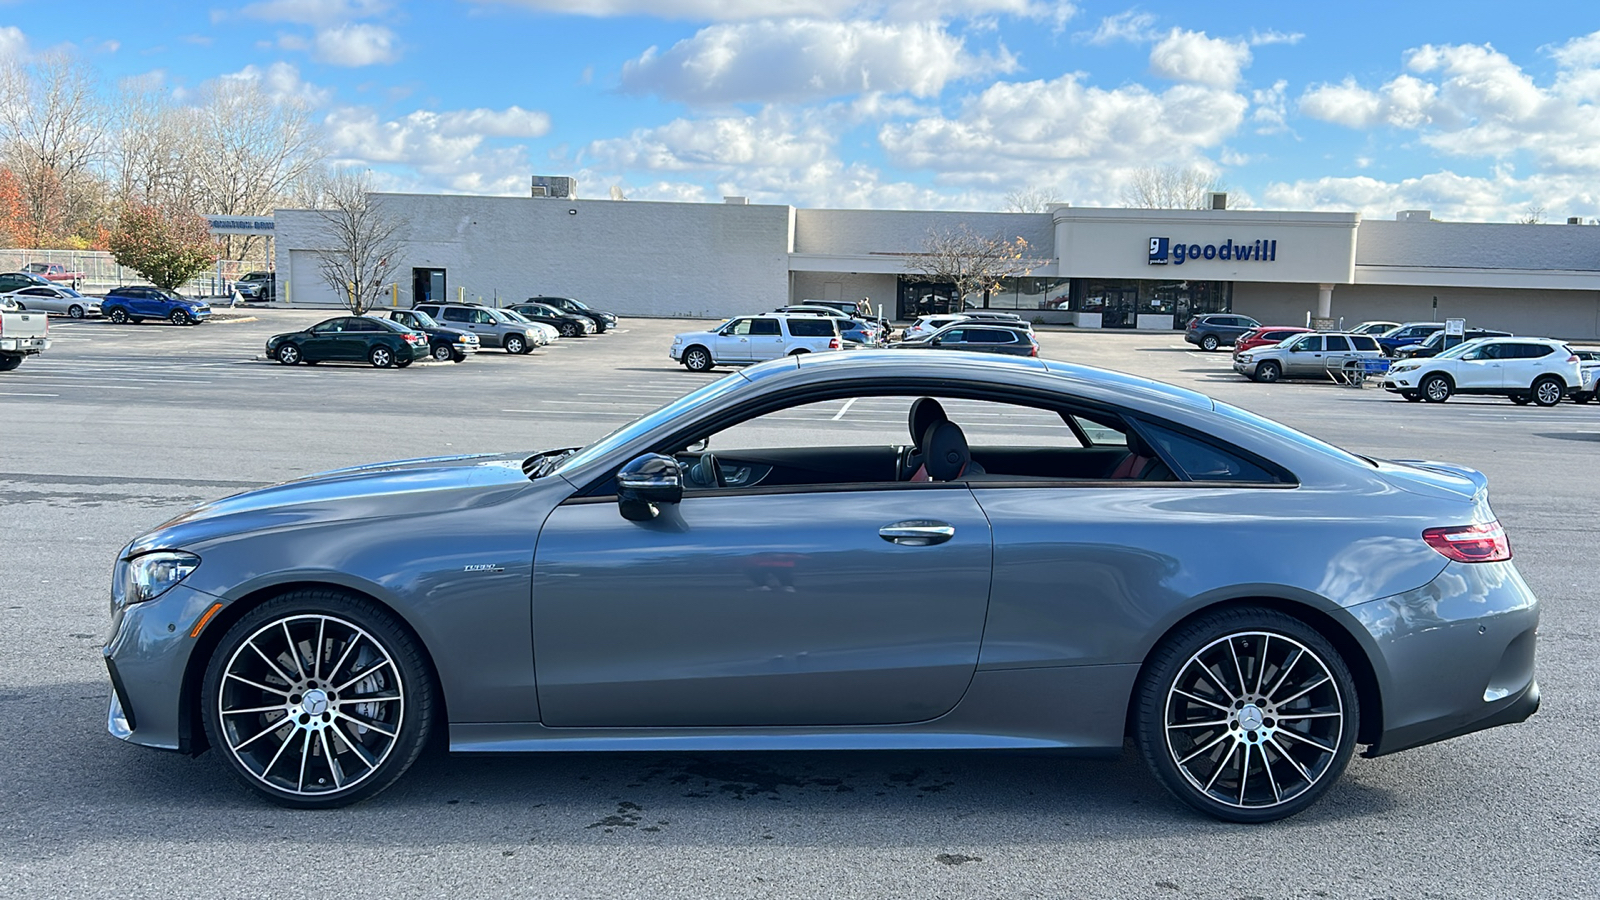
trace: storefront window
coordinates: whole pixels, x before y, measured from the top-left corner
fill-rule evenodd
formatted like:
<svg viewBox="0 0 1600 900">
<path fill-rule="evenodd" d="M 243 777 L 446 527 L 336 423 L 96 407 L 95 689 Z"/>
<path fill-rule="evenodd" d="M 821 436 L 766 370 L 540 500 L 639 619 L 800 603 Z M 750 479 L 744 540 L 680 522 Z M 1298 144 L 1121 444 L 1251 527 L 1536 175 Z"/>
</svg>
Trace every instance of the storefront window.
<svg viewBox="0 0 1600 900">
<path fill-rule="evenodd" d="M 1130 279 L 1073 279 L 1068 308 L 1075 311 L 1101 313 L 1103 328 L 1133 328 L 1139 314 L 1173 316 L 1173 327 L 1181 328 L 1192 315 L 1231 311 L 1232 282 L 1134 280 Z"/>
</svg>

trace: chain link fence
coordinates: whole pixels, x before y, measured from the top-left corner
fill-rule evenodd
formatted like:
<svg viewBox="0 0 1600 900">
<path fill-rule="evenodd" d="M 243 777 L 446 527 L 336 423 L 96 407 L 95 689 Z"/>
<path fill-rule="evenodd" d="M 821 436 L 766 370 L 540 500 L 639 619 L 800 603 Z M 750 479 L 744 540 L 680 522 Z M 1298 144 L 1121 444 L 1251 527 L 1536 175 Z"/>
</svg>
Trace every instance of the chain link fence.
<svg viewBox="0 0 1600 900">
<path fill-rule="evenodd" d="M 100 295 L 117 286 L 149 283 L 133 270 L 118 265 L 108 251 L 0 249 L 0 272 L 22 272 L 29 263 L 56 264 L 63 266 L 67 273 L 81 273 L 77 288 L 87 294 Z M 231 290 L 233 282 L 247 272 L 260 270 L 259 262 L 224 259 L 204 273 L 181 286 L 178 293 L 194 297 L 225 297 Z"/>
</svg>

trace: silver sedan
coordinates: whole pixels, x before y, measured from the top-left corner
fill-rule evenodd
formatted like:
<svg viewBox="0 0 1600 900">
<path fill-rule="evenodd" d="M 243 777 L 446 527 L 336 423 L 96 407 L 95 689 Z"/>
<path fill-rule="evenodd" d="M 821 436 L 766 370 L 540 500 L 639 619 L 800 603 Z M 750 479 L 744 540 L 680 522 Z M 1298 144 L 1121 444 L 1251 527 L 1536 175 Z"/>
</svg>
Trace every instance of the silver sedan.
<svg viewBox="0 0 1600 900">
<path fill-rule="evenodd" d="M 13 301 L 19 308 L 69 316 L 76 319 L 100 314 L 100 299 L 85 295 L 73 288 L 56 285 L 34 285 L 1 295 Z"/>
<path fill-rule="evenodd" d="M 582 448 L 399 461 L 325 473 L 204 504 L 133 540 L 117 554 L 106 656 L 112 682 L 108 729 L 127 742 L 198 753 L 210 746 L 239 781 L 275 803 L 309 809 L 368 799 L 397 780 L 439 729 L 456 752 L 1046 748 L 1114 755 L 1131 739 L 1160 781 L 1182 802 L 1224 820 L 1265 823 L 1302 811 L 1334 786 L 1359 744 L 1373 757 L 1528 718 L 1540 705 L 1534 669 L 1538 603 L 1518 573 L 1479 472 L 1445 463 L 1369 460 L 1191 391 L 1099 369 L 1042 360 L 909 350 L 787 357 L 724 377 Z"/>
</svg>

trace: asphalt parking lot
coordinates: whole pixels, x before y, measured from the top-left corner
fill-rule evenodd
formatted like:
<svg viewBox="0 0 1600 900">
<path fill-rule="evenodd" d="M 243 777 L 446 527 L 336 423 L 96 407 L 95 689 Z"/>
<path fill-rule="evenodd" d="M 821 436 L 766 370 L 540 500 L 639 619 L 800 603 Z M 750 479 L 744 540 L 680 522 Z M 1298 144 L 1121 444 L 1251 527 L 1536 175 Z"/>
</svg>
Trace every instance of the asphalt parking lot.
<svg viewBox="0 0 1600 900">
<path fill-rule="evenodd" d="M 285 367 L 261 358 L 265 337 L 320 321 L 331 312 L 262 310 L 192 328 L 53 321 L 51 351 L 0 377 L 0 715 L 0 895 L 13 896 L 887 897 L 1527 897 L 1600 895 L 1600 745 L 1594 513 L 1600 509 L 1600 406 L 1518 407 L 1501 398 L 1458 398 L 1441 405 L 1407 403 L 1382 391 L 1316 383 L 1250 384 L 1231 372 L 1227 353 L 1203 354 L 1174 334 L 1040 333 L 1042 356 L 1104 366 L 1195 388 L 1369 456 L 1443 459 L 1483 469 L 1522 574 L 1544 602 L 1538 665 L 1545 707 L 1530 721 L 1375 760 L 1354 759 L 1342 782 L 1306 814 L 1271 827 L 1232 826 L 1201 818 L 1166 795 L 1133 752 L 1111 762 L 995 753 L 639 754 L 510 758 L 425 757 L 394 789 L 357 808 L 307 814 L 268 807 L 239 788 L 210 754 L 196 760 L 125 745 L 105 734 L 106 676 L 99 656 L 113 555 L 132 536 L 203 500 L 318 470 L 384 459 L 578 445 L 729 370 L 691 375 L 665 356 L 671 335 L 694 322 L 626 319 L 616 334 L 568 340 L 517 358 L 491 348 L 460 364 L 423 362 L 401 371 L 350 365 Z"/>
</svg>

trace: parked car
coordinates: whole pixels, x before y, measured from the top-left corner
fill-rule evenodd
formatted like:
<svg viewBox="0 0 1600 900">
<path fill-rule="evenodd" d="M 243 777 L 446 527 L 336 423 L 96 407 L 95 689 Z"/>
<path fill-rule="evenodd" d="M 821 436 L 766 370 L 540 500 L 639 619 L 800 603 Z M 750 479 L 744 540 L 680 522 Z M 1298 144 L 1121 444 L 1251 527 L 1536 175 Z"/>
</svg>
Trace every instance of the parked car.
<svg viewBox="0 0 1600 900">
<path fill-rule="evenodd" d="M 1541 406 L 1556 406 L 1564 397 L 1583 389 L 1583 376 L 1579 357 L 1562 341 L 1539 338 L 1511 337 L 1479 339 L 1460 344 L 1434 357 L 1401 361 L 1390 368 L 1382 387 L 1410 401 L 1446 402 L 1453 394 L 1506 396 L 1518 404 L 1534 403 Z"/>
<path fill-rule="evenodd" d="M 125 286 L 112 289 L 101 301 L 101 313 L 114 324 L 139 323 L 147 319 L 165 319 L 175 325 L 194 325 L 205 321 L 212 313 L 210 305 L 204 301 L 187 299 L 172 291 L 150 286 Z"/>
<path fill-rule="evenodd" d="M 805 305 L 793 305 L 778 308 L 775 312 L 798 315 L 822 315 L 838 319 L 841 336 L 844 340 L 863 345 L 875 345 L 882 342 L 883 331 L 876 319 L 859 319 L 833 306 Z"/>
<path fill-rule="evenodd" d="M 1466 341 L 1487 337 L 1506 337 L 1511 336 L 1510 332 L 1475 328 L 1465 330 L 1464 335 L 1450 335 L 1442 330 L 1432 333 L 1422 343 L 1400 346 L 1390 354 L 1397 359 L 1428 358 Z"/>
<path fill-rule="evenodd" d="M 39 286 L 51 286 L 51 282 L 35 274 L 23 272 L 0 273 L 0 294 L 8 294 L 28 287 Z"/>
<path fill-rule="evenodd" d="M 375 368 L 407 367 L 414 361 L 429 358 L 429 337 L 394 320 L 372 316 L 341 316 L 320 322 L 301 331 L 275 335 L 266 342 L 266 355 L 285 365 L 314 364 L 325 361 L 367 362 Z"/>
<path fill-rule="evenodd" d="M 703 372 L 720 365 L 746 365 L 787 356 L 842 349 L 843 344 L 836 318 L 812 315 L 764 314 L 731 318 L 714 330 L 677 334 L 669 351 L 670 357 L 692 371 Z"/>
<path fill-rule="evenodd" d="M 889 319 L 879 315 L 867 298 L 863 298 L 859 300 L 827 300 L 803 299 L 798 305 L 825 306 L 840 310 L 856 320 L 876 322 L 885 333 L 889 330 L 890 324 Z"/>
<path fill-rule="evenodd" d="M 1458 465 L 1370 460 L 1189 390 L 1082 365 L 966 354 L 859 351 L 781 360 L 712 382 L 583 448 L 418 459 L 349 468 L 249 491 L 190 509 L 121 548 L 110 583 L 108 732 L 134 744 L 197 753 L 207 747 L 245 789 L 280 806 L 320 809 L 362 802 L 395 783 L 434 738 L 468 752 L 1051 748 L 1115 755 L 1131 742 L 1167 791 L 1207 815 L 1238 822 L 1276 821 L 1310 808 L 1340 778 L 1359 743 L 1374 757 L 1525 720 L 1540 707 L 1535 655 L 1541 605 L 1518 570 L 1481 473 Z M 861 397 L 911 410 L 922 436 L 863 431 L 852 445 L 815 446 L 815 413 Z M 1059 423 L 1060 436 L 968 441 L 961 418 L 974 408 Z M 1521 774 L 1480 766 L 1475 790 L 1511 793 Z M 901 477 L 903 459 L 918 441 L 926 452 L 919 476 Z"/>
<path fill-rule="evenodd" d="M 967 316 L 962 313 L 945 313 L 920 316 L 902 331 L 902 340 L 915 340 L 929 335 L 951 324 L 966 320 Z"/>
<path fill-rule="evenodd" d="M 516 322 L 524 323 L 537 332 L 539 339 L 534 346 L 545 346 L 561 339 L 561 332 L 554 326 L 546 322 L 532 320 L 520 313 L 508 308 L 500 308 L 500 312 L 505 316 Z"/>
<path fill-rule="evenodd" d="M 447 327 L 458 328 L 476 334 L 483 345 L 500 347 L 512 354 L 524 354 L 545 343 L 542 333 L 527 322 L 512 318 L 499 309 L 476 304 L 446 304 L 429 302 L 413 306 Z"/>
<path fill-rule="evenodd" d="M 59 285 L 33 285 L 0 295 L 10 299 L 21 309 L 61 314 L 77 319 L 99 314 L 101 310 L 100 302 L 97 298 L 88 297 L 75 289 Z"/>
<path fill-rule="evenodd" d="M 1364 334 L 1375 337 L 1386 333 L 1396 328 L 1401 327 L 1401 323 L 1374 320 L 1363 322 L 1348 330 L 1347 333 Z"/>
<path fill-rule="evenodd" d="M 1333 371 L 1343 371 L 1349 366 L 1363 365 L 1360 360 L 1384 358 L 1376 340 L 1372 336 L 1344 333 L 1314 333 L 1285 339 L 1278 344 L 1258 347 L 1234 354 L 1233 367 L 1236 372 L 1257 382 L 1272 383 L 1287 378 L 1328 378 Z"/>
<path fill-rule="evenodd" d="M 1415 322 L 1402 325 L 1376 337 L 1380 346 L 1386 355 L 1392 356 L 1400 347 L 1420 343 L 1434 333 L 1444 329 L 1444 322 Z"/>
<path fill-rule="evenodd" d="M 1231 346 L 1242 336 L 1252 330 L 1261 327 L 1259 322 L 1250 317 L 1233 314 L 1204 314 L 1191 318 L 1186 325 L 1184 337 L 1186 342 L 1197 345 L 1203 350 L 1214 351 L 1223 346 Z"/>
<path fill-rule="evenodd" d="M 63 264 L 52 263 L 32 262 L 23 266 L 23 271 L 36 275 L 48 281 L 68 284 L 73 287 L 77 286 L 85 279 L 84 272 L 71 270 Z"/>
<path fill-rule="evenodd" d="M 0 373 L 18 368 L 26 357 L 41 353 L 50 347 L 47 313 L 22 310 L 8 297 L 0 296 Z"/>
<path fill-rule="evenodd" d="M 481 343 L 478 336 L 469 331 L 444 327 L 425 313 L 415 309 L 409 310 L 396 309 L 380 313 L 375 317 L 389 319 L 411 330 L 423 333 L 428 339 L 430 357 L 439 362 L 453 361 L 460 363 L 469 355 L 477 353 Z"/>
<path fill-rule="evenodd" d="M 1285 326 L 1263 326 L 1247 332 L 1236 340 L 1234 347 L 1235 354 L 1261 346 L 1276 344 L 1294 335 L 1310 333 L 1312 329 L 1299 327 Z"/>
<path fill-rule="evenodd" d="M 1030 329 L 993 321 L 975 319 L 956 323 L 916 340 L 900 342 L 891 346 L 897 349 L 948 350 L 979 352 L 1030 357 L 1038 356 L 1039 345 L 1036 338 Z"/>
<path fill-rule="evenodd" d="M 258 271 L 247 273 L 233 283 L 235 288 L 243 299 L 254 302 L 273 302 L 276 298 L 276 287 L 275 274 L 271 272 Z"/>
<path fill-rule="evenodd" d="M 541 303 L 571 314 L 587 317 L 595 323 L 597 333 L 603 333 L 617 325 L 618 319 L 614 314 L 594 309 L 586 304 L 573 298 L 561 297 L 531 297 L 528 302 Z"/>
<path fill-rule="evenodd" d="M 1579 403 L 1588 403 L 1596 399 L 1597 393 L 1600 393 L 1600 347 L 1572 347 L 1573 354 L 1579 358 L 1582 386 L 1580 390 L 1572 394 L 1572 399 Z"/>
<path fill-rule="evenodd" d="M 554 328 L 560 337 L 574 337 L 597 333 L 597 326 L 593 319 L 585 316 L 574 315 L 542 303 L 529 302 L 507 307 L 532 322 L 547 324 Z"/>
</svg>

